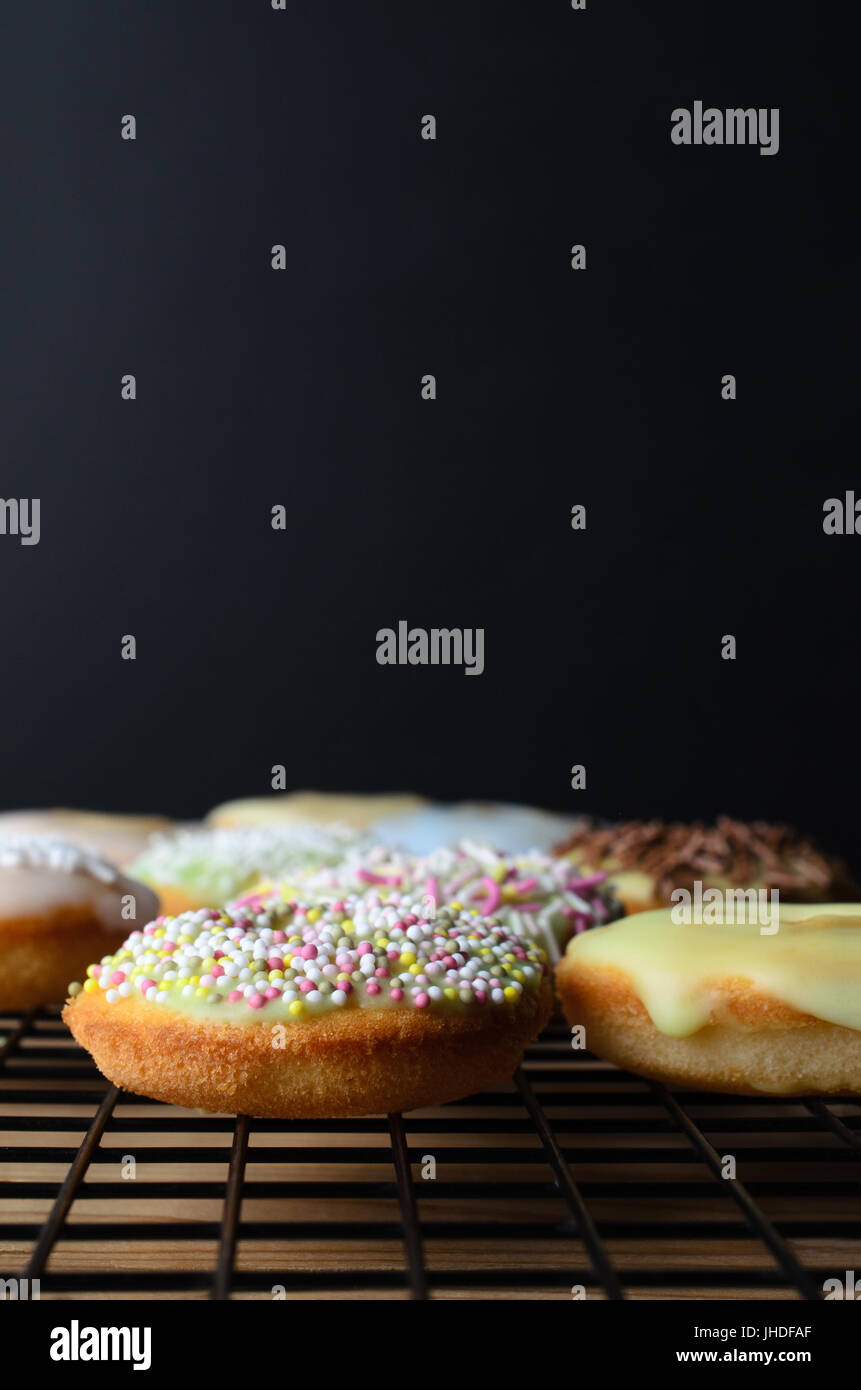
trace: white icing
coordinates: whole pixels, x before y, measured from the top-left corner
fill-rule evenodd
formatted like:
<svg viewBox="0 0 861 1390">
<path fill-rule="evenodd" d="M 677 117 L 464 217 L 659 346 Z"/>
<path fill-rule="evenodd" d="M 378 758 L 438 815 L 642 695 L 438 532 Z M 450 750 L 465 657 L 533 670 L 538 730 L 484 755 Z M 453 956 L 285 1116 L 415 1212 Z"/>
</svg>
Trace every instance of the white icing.
<svg viewBox="0 0 861 1390">
<path fill-rule="evenodd" d="M 126 877 L 109 861 L 96 853 L 53 837 L 20 837 L 0 838 L 0 915 L 5 919 L 43 916 L 68 907 L 89 909 L 98 923 L 106 930 L 115 931 L 131 921 L 142 925 L 154 917 L 158 909 L 158 899 L 149 888 Z M 135 918 L 122 915 L 129 897 L 135 899 Z"/>
<path fill-rule="evenodd" d="M 0 839 L 0 868 L 32 868 L 68 874 L 83 873 L 103 883 L 116 883 L 121 876 L 115 866 L 102 856 L 94 852 L 54 837 L 13 836 Z"/>
</svg>

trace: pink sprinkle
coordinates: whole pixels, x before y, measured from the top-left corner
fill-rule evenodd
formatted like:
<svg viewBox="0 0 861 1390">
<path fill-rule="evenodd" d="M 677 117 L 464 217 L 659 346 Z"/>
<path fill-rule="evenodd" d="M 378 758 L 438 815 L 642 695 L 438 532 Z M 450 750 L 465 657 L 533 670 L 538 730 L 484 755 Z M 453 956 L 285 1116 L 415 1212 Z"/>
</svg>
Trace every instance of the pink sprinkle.
<svg viewBox="0 0 861 1390">
<path fill-rule="evenodd" d="M 410 913 L 403 918 L 401 925 L 405 927 L 416 925 L 419 919 L 415 914 Z"/>
<path fill-rule="evenodd" d="M 354 988 L 350 980 L 339 981 L 337 983 L 337 987 L 346 994 L 350 994 Z"/>
<path fill-rule="evenodd" d="M 396 1002 L 400 1002 L 404 996 L 403 989 L 395 987 L 390 992 L 390 998 Z"/>
<path fill-rule="evenodd" d="M 313 943 L 308 943 L 302 947 L 298 953 L 303 959 L 308 960 L 315 959 L 318 953 L 317 948 Z"/>
<path fill-rule="evenodd" d="M 415 1006 L 422 1009 L 428 1007 L 430 1000 L 428 993 L 421 992 L 414 997 Z"/>
<path fill-rule="evenodd" d="M 381 993 L 381 986 L 373 980 L 370 980 L 366 986 L 366 993 L 373 996 Z"/>
<path fill-rule="evenodd" d="M 269 1000 L 279 997 L 281 992 L 274 986 L 269 986 L 264 992 L 264 999 Z"/>
<path fill-rule="evenodd" d="M 277 956 L 274 956 L 268 959 L 267 963 L 269 970 L 283 970 L 284 966 L 283 959 Z"/>
<path fill-rule="evenodd" d="M 362 957 L 373 951 L 372 943 L 367 941 L 363 941 L 358 944 L 356 951 L 358 957 Z"/>
<path fill-rule="evenodd" d="M 213 952 L 213 957 L 215 960 L 219 960 L 224 957 L 225 953 L 222 949 L 218 949 Z"/>
<path fill-rule="evenodd" d="M 250 1007 L 256 1009 L 262 1008 L 265 1002 L 264 996 L 258 993 L 255 993 L 247 997 L 247 1002 Z"/>
<path fill-rule="evenodd" d="M 287 937 L 285 932 L 281 930 L 278 930 L 273 933 L 273 942 L 280 944 L 286 941 Z"/>
<path fill-rule="evenodd" d="M 160 926 L 164 924 L 166 920 L 166 916 L 163 914 L 158 916 L 155 920 L 155 924 Z"/>
<path fill-rule="evenodd" d="M 141 992 L 145 994 L 150 988 L 155 987 L 155 983 L 152 979 L 146 978 L 141 982 L 140 986 Z"/>
<path fill-rule="evenodd" d="M 451 969 L 456 967 L 456 963 L 454 959 L 449 955 L 443 956 L 443 964 L 446 969 Z"/>
<path fill-rule="evenodd" d="M 380 978 L 388 978 L 390 973 L 387 968 L 380 966 L 375 969 L 374 973 L 375 977 Z"/>
<path fill-rule="evenodd" d="M 498 883 L 489 876 L 484 876 L 482 881 L 487 890 L 487 896 L 482 905 L 482 909 L 485 915 L 492 915 L 496 910 L 500 904 L 502 899 L 501 889 Z"/>
<path fill-rule="evenodd" d="M 342 912 L 345 910 L 345 906 L 344 902 L 339 900 L 332 905 L 333 912 Z"/>
<path fill-rule="evenodd" d="M 486 1002 L 487 996 L 484 991 L 480 990 L 474 990 L 474 996 L 475 1000 L 480 1004 L 484 1004 Z"/>
<path fill-rule="evenodd" d="M 101 973 L 103 968 L 101 964 L 97 964 L 92 966 L 91 970 L 93 978 L 98 978 Z"/>
<path fill-rule="evenodd" d="M 151 923 L 144 927 L 144 935 L 150 936 L 153 935 L 156 929 L 156 923 Z"/>
<path fill-rule="evenodd" d="M 386 953 L 388 960 L 393 961 L 399 959 L 400 951 L 397 947 L 389 948 Z"/>
<path fill-rule="evenodd" d="M 304 993 L 309 993 L 316 989 L 316 985 L 313 981 L 306 979 L 302 979 L 298 981 L 298 989 Z"/>
<path fill-rule="evenodd" d="M 223 967 L 219 965 L 214 965 L 209 972 L 212 978 L 218 978 L 224 975 L 225 971 Z"/>
<path fill-rule="evenodd" d="M 526 879 L 515 881 L 512 885 L 517 892 L 524 895 L 528 894 L 538 887 L 538 881 L 534 876 Z"/>
<path fill-rule="evenodd" d="M 387 876 L 373 873 L 364 869 L 359 869 L 356 876 L 363 882 L 371 884 L 382 884 L 394 886 L 400 886 L 402 879 L 402 875 L 395 874 Z"/>
<path fill-rule="evenodd" d="M 244 997 L 242 990 L 238 989 L 233 989 L 228 996 L 228 1001 L 232 1003 L 240 1002 Z"/>
<path fill-rule="evenodd" d="M 118 985 L 124 983 L 126 979 L 126 975 L 124 971 L 120 970 L 116 970 L 111 976 L 111 984 Z"/>
<path fill-rule="evenodd" d="M 565 889 L 568 891 L 580 892 L 597 886 L 605 881 L 609 875 L 605 872 L 597 872 L 586 877 L 571 879 L 565 885 Z"/>
<path fill-rule="evenodd" d="M 170 954 L 177 949 L 176 943 L 167 939 L 163 939 L 161 945 L 161 949 Z M 217 955 L 222 953 L 215 953 Z"/>
</svg>

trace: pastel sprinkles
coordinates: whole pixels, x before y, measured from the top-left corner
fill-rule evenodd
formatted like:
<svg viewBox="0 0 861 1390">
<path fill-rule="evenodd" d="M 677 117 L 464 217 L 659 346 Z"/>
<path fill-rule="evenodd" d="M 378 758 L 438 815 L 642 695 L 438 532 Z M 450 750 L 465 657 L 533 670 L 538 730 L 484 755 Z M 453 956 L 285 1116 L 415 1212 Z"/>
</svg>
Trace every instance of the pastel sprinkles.
<svg viewBox="0 0 861 1390">
<path fill-rule="evenodd" d="M 70 995 L 103 991 L 107 1003 L 121 1006 L 127 998 L 184 1012 L 216 1014 L 232 1022 L 251 1022 L 258 1018 L 296 1022 L 335 1011 L 358 1008 L 387 1008 L 458 1012 L 515 1006 L 524 994 L 536 994 L 548 969 L 544 950 L 492 916 L 482 916 L 457 901 L 437 908 L 424 899 L 399 898 L 398 904 L 372 903 L 358 895 L 333 902 L 286 902 L 279 894 L 257 894 L 219 910 L 201 909 L 171 917 L 161 916 L 141 930 L 134 930 L 117 953 L 88 968 L 86 982 L 70 986 Z"/>
</svg>

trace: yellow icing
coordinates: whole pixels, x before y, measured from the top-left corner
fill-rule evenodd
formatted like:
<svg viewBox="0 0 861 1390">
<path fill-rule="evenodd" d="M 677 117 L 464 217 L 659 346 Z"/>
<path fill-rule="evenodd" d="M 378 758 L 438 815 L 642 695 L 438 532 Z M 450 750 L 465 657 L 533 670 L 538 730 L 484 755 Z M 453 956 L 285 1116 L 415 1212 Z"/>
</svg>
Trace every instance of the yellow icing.
<svg viewBox="0 0 861 1390">
<path fill-rule="evenodd" d="M 764 932 L 758 922 L 730 925 L 676 924 L 669 908 L 642 913 L 578 935 L 569 945 L 566 955 L 572 962 L 588 967 L 617 969 L 628 977 L 656 1027 L 668 1036 L 687 1037 L 705 1025 L 714 1006 L 717 984 L 728 979 L 749 979 L 756 990 L 822 1020 L 861 1031 L 861 904 L 780 904 L 777 932 Z"/>
</svg>

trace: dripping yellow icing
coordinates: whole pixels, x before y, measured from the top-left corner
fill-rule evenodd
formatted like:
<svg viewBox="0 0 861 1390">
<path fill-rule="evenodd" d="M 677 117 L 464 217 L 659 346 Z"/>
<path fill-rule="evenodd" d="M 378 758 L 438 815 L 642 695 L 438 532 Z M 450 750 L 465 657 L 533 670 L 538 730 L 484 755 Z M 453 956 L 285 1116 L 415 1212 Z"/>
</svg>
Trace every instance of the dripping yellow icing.
<svg viewBox="0 0 861 1390">
<path fill-rule="evenodd" d="M 685 1037 L 705 1026 L 714 1005 L 717 984 L 728 979 L 748 979 L 756 990 L 815 1018 L 861 1031 L 861 904 L 780 904 L 777 932 L 765 935 L 758 924 L 706 925 L 674 923 L 671 908 L 642 913 L 581 934 L 570 943 L 566 956 L 574 965 L 617 970 L 628 978 L 658 1030 L 670 1036 Z"/>
</svg>

